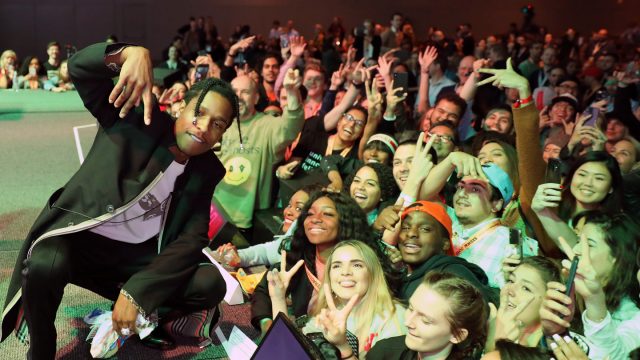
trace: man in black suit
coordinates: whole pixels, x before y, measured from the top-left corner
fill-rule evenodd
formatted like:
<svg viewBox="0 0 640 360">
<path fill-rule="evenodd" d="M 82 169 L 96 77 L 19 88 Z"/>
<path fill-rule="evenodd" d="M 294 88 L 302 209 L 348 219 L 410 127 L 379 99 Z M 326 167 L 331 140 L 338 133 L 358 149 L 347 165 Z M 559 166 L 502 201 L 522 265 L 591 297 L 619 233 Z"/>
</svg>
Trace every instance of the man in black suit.
<svg viewBox="0 0 640 360">
<path fill-rule="evenodd" d="M 217 79 L 206 79 L 195 85 L 185 94 L 186 108 L 175 121 L 152 102 L 151 88 L 153 83 L 151 58 L 147 49 L 123 44 L 96 44 L 79 51 L 69 62 L 69 72 L 85 106 L 99 122 L 99 130 L 86 160 L 65 186 L 53 194 L 31 229 L 18 256 L 3 311 L 1 339 L 5 340 L 14 327 L 21 339 L 25 339 L 28 326 L 30 345 L 28 357 L 32 359 L 54 359 L 56 350 L 55 316 L 67 284 L 72 283 L 88 289 L 114 301 L 113 328 L 122 335 L 134 334 L 137 314 L 147 317 L 156 311 L 168 308 L 183 313 L 215 307 L 224 297 L 226 286 L 218 270 L 208 262 L 201 251 L 208 243 L 207 235 L 210 204 L 214 188 L 224 175 L 224 168 L 211 149 L 238 114 L 237 98 L 227 83 Z M 115 87 L 112 78 L 118 75 L 119 80 Z"/>
</svg>

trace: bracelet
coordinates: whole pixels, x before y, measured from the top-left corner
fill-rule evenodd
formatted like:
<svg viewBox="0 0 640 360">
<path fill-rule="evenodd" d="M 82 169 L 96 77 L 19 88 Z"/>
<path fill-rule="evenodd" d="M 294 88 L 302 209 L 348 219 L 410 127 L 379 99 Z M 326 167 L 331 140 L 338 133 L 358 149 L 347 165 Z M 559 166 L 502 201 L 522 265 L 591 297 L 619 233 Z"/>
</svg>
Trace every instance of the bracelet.
<svg viewBox="0 0 640 360">
<path fill-rule="evenodd" d="M 388 116 L 385 114 L 387 113 L 383 114 L 383 119 L 386 121 L 394 121 L 398 118 L 397 117 L 394 113 L 392 116 Z"/>
<path fill-rule="evenodd" d="M 523 99 L 517 99 L 513 105 L 514 110 L 515 109 L 519 108 L 523 105 L 525 105 L 531 103 L 533 100 L 533 96 L 531 93 L 527 98 Z"/>
</svg>

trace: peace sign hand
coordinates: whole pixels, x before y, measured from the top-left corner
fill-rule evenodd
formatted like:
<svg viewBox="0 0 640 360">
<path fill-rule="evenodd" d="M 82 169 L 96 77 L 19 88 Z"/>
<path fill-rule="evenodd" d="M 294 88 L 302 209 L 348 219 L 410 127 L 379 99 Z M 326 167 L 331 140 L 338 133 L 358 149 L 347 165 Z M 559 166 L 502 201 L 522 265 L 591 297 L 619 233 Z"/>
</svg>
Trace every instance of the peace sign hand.
<svg viewBox="0 0 640 360">
<path fill-rule="evenodd" d="M 502 290 L 500 294 L 500 307 L 497 312 L 496 321 L 496 328 L 495 339 L 506 339 L 516 343 L 518 342 L 523 333 L 525 325 L 518 317 L 528 306 L 533 301 L 535 297 L 531 296 L 522 301 L 516 305 L 510 305 L 508 298 L 508 293 L 512 284 L 507 284 Z"/>
<path fill-rule="evenodd" d="M 325 338 L 334 345 L 338 346 L 347 344 L 346 332 L 347 320 L 349 316 L 359 299 L 359 296 L 355 293 L 343 308 L 338 310 L 334 302 L 329 284 L 325 283 L 323 288 L 328 307 L 328 309 L 322 309 L 318 316 L 316 318 L 316 326 L 321 329 Z"/>
<path fill-rule="evenodd" d="M 435 136 L 431 136 L 425 145 L 424 142 L 425 133 L 422 132 L 418 138 L 410 172 L 406 182 L 406 184 L 414 184 L 419 187 L 423 181 L 424 181 L 433 167 L 434 166 L 429 152 L 436 138 Z"/>
<path fill-rule="evenodd" d="M 578 266 L 574 282 L 576 291 L 587 302 L 596 297 L 604 297 L 603 286 L 597 278 L 597 274 L 592 264 L 590 257 L 590 250 L 586 234 L 580 234 L 580 248 L 581 252 L 579 255 L 580 260 Z M 563 237 L 559 237 L 559 242 L 561 250 L 565 253 L 570 260 L 563 260 L 562 265 L 565 270 L 570 271 L 571 263 L 576 254 Z"/>
<path fill-rule="evenodd" d="M 287 289 L 291 279 L 304 263 L 304 260 L 299 260 L 290 270 L 286 271 L 286 251 L 282 249 L 281 254 L 280 272 L 277 268 L 267 272 L 268 290 L 271 298 L 281 299 L 285 299 Z"/>
<path fill-rule="evenodd" d="M 510 58 L 507 58 L 506 69 L 489 69 L 483 68 L 476 70 L 480 73 L 490 74 L 490 77 L 481 81 L 476 85 L 480 86 L 490 83 L 494 86 L 518 89 L 522 93 L 525 88 L 527 93 L 529 90 L 529 84 L 527 79 L 515 72 Z"/>
</svg>

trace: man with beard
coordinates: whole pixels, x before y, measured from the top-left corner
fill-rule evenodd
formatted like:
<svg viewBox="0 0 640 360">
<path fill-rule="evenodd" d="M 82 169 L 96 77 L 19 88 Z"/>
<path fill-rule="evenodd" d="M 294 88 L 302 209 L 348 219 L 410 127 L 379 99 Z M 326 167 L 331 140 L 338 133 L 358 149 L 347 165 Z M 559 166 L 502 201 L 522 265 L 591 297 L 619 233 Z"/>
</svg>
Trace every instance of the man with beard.
<svg viewBox="0 0 640 360">
<path fill-rule="evenodd" d="M 262 85 L 264 89 L 269 102 L 276 102 L 278 99 L 278 95 L 275 91 L 275 84 L 279 74 L 281 61 L 277 54 L 267 54 L 262 63 L 261 70 Z"/>
<path fill-rule="evenodd" d="M 254 211 L 271 207 L 272 177 L 274 166 L 283 160 L 286 146 L 292 142 L 301 130 L 304 122 L 303 111 L 299 97 L 300 78 L 297 70 L 288 69 L 283 85 L 287 92 L 287 104 L 280 119 L 258 111 L 255 107 L 259 99 L 258 86 L 249 76 L 244 75 L 235 78 L 231 84 L 239 99 L 239 121 L 242 139 L 235 133 L 226 133 L 221 139 L 221 149 L 217 154 L 224 165 L 227 172 L 222 182 L 218 185 L 214 194 L 214 198 L 229 216 L 231 221 L 247 239 L 251 240 L 251 230 Z"/>
</svg>

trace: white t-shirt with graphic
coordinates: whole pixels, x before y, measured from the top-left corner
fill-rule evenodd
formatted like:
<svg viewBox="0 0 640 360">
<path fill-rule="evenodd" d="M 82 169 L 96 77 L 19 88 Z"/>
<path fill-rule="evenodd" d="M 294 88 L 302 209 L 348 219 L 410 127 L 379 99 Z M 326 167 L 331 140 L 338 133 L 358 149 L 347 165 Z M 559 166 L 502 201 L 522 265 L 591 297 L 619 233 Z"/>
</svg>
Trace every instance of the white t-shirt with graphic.
<svg viewBox="0 0 640 360">
<path fill-rule="evenodd" d="M 183 173 L 186 164 L 181 164 L 174 161 L 167 169 L 158 183 L 145 194 L 138 201 L 108 221 L 88 230 L 92 232 L 114 240 L 136 244 L 141 243 L 159 234 L 171 195 L 174 189 L 176 178 Z"/>
</svg>

